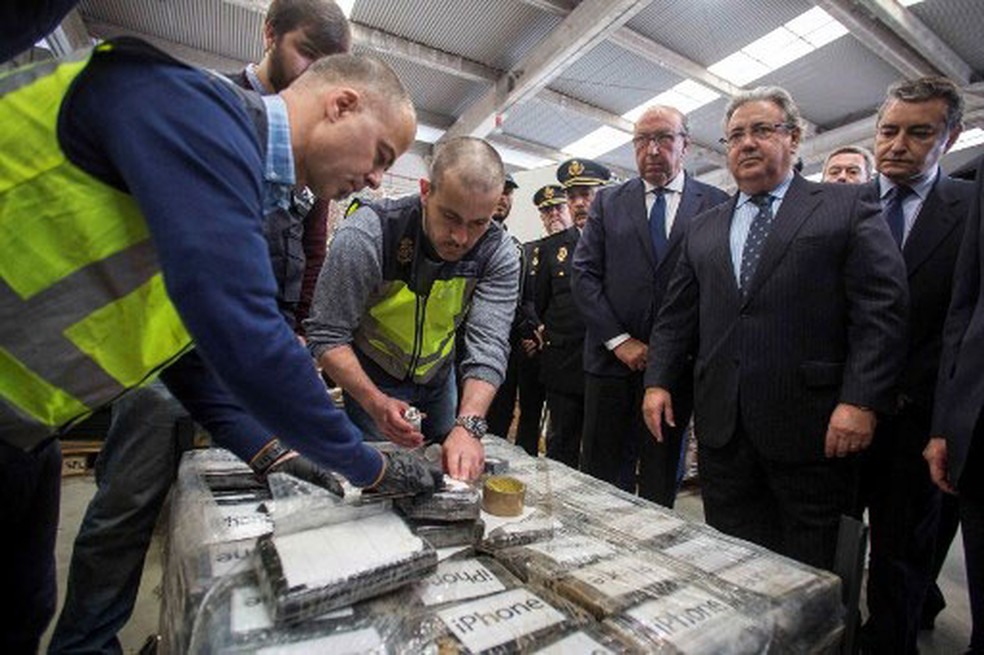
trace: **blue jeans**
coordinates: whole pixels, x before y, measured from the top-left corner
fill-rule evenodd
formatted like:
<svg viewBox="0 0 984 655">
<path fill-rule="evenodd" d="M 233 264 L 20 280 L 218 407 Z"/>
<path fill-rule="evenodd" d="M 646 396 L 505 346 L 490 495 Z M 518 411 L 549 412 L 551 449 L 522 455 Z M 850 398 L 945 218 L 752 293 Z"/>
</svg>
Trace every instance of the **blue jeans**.
<svg viewBox="0 0 984 655">
<path fill-rule="evenodd" d="M 441 443 L 453 427 L 457 408 L 457 396 L 456 377 L 453 370 L 449 372 L 445 380 L 433 386 L 417 384 L 411 381 L 397 381 L 389 375 L 377 371 L 370 365 L 364 363 L 363 366 L 368 376 L 384 394 L 408 402 L 426 415 L 422 422 L 421 429 L 426 441 Z M 387 441 L 386 437 L 382 435 L 371 416 L 348 393 L 343 393 L 346 414 L 361 431 L 366 441 Z"/>
<path fill-rule="evenodd" d="M 32 654 L 37 652 L 40 639 L 55 611 L 57 598 L 55 558 L 55 546 L 58 523 L 61 482 L 61 453 L 58 440 L 51 440 L 28 453 L 0 441 L 0 522 L 5 532 L 0 542 L 0 579 L 6 607 L 0 615 L 0 652 L 7 654 Z"/>
<path fill-rule="evenodd" d="M 174 424 L 187 413 L 158 380 L 147 386 L 135 389 L 116 402 L 107 438 L 96 464 L 97 492 L 88 507 L 75 543 L 69 572 L 66 599 L 50 644 L 49 653 L 122 653 L 117 634 L 129 619 L 136 599 L 146 554 L 161 507 L 176 476 L 180 455 Z"/>
</svg>

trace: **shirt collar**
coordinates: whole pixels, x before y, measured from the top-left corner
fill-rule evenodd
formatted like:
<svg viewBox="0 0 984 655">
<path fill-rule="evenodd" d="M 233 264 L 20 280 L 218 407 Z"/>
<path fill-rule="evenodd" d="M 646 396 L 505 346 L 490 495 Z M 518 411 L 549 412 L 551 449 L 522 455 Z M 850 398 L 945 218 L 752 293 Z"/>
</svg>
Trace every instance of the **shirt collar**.
<svg viewBox="0 0 984 655">
<path fill-rule="evenodd" d="M 293 156 L 291 146 L 289 122 L 285 101 L 278 95 L 262 96 L 267 110 L 267 147 L 264 178 L 267 182 L 293 186 L 296 182 Z"/>
<path fill-rule="evenodd" d="M 939 166 L 938 164 L 925 174 L 919 177 L 912 183 L 908 185 L 921 201 L 925 201 L 935 182 L 939 174 Z M 878 174 L 880 198 L 884 200 L 889 193 L 898 185 L 884 175 Z"/>
<path fill-rule="evenodd" d="M 676 176 L 663 187 L 664 192 L 682 193 L 685 180 L 685 172 L 681 169 Z M 643 179 L 646 194 L 648 194 L 658 188 L 658 187 Z"/>
<path fill-rule="evenodd" d="M 272 92 L 266 88 L 260 79 L 257 72 L 257 66 L 253 63 L 248 63 L 245 69 L 245 75 L 248 82 L 252 89 L 253 90 L 262 95 L 270 95 Z"/>
<path fill-rule="evenodd" d="M 790 185 L 794 177 L 794 173 L 790 171 L 786 178 L 776 187 L 767 193 L 772 196 L 773 200 L 782 200 Z M 752 196 L 743 192 L 739 192 L 738 203 L 737 201 L 736 209 L 742 207 L 743 205 L 751 200 Z"/>
</svg>

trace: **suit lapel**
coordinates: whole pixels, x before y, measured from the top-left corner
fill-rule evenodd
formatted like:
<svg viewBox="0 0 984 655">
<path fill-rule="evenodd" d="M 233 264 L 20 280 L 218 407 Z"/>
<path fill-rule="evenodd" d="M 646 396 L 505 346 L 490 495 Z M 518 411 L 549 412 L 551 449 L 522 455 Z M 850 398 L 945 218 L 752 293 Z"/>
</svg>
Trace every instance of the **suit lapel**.
<svg viewBox="0 0 984 655">
<path fill-rule="evenodd" d="M 788 188 L 765 243 L 759 263 L 744 299 L 744 305 L 770 275 L 788 248 L 798 230 L 820 203 L 821 185 L 810 185 L 797 174 Z"/>
<path fill-rule="evenodd" d="M 656 263 L 649 229 L 648 216 L 646 210 L 645 188 L 641 178 L 636 178 L 626 185 L 621 199 L 622 205 L 621 215 L 627 217 L 631 220 L 641 242 L 648 262 L 651 268 L 656 269 Z"/>
<path fill-rule="evenodd" d="M 690 177 L 686 175 L 681 197 L 669 236 L 666 256 L 656 264 L 656 275 L 663 268 L 664 262 L 673 259 L 673 253 L 682 240 L 691 219 L 697 212 L 703 193 L 693 185 L 689 183 Z"/>
<path fill-rule="evenodd" d="M 908 274 L 911 277 L 919 267 L 945 239 L 959 220 L 952 207 L 959 201 L 950 194 L 951 186 L 941 173 L 922 206 L 912 229 L 904 245 L 903 252 Z"/>
<path fill-rule="evenodd" d="M 728 293 L 737 298 L 739 294 L 738 284 L 735 278 L 730 246 L 730 236 L 731 224 L 738 197 L 736 193 L 728 202 L 722 204 L 714 210 L 712 215 L 701 221 L 707 223 L 710 236 L 709 240 L 712 245 L 712 262 L 717 272 L 724 280 Z"/>
</svg>

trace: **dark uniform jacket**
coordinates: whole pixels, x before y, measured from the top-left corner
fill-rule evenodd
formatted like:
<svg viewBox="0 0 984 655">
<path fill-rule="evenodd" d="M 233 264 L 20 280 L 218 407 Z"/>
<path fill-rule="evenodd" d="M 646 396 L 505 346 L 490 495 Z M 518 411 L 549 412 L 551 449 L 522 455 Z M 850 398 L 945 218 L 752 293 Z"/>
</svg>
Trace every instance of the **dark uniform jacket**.
<svg viewBox="0 0 984 655">
<path fill-rule="evenodd" d="M 583 348 L 585 328 L 571 290 L 573 256 L 580 236 L 579 229 L 573 227 L 545 238 L 540 242 L 537 263 L 534 269 L 534 303 L 536 314 L 544 325 L 544 348 L 541 358 L 540 379 L 548 389 L 571 394 L 583 395 Z"/>
</svg>

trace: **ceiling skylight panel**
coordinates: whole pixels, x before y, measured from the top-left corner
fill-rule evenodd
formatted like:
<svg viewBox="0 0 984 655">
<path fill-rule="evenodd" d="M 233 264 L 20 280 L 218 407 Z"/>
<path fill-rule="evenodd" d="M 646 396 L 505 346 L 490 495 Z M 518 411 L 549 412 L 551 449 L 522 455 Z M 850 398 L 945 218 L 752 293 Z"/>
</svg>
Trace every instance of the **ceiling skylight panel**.
<svg viewBox="0 0 984 655">
<path fill-rule="evenodd" d="M 562 148 L 563 151 L 577 157 L 592 158 L 615 149 L 632 140 L 632 134 L 609 126 L 603 126 Z"/>
</svg>

